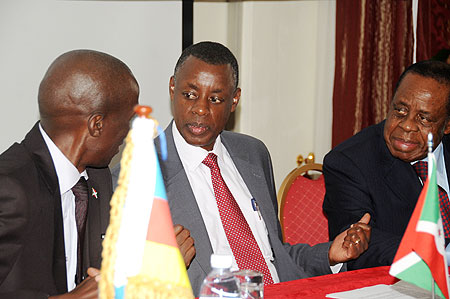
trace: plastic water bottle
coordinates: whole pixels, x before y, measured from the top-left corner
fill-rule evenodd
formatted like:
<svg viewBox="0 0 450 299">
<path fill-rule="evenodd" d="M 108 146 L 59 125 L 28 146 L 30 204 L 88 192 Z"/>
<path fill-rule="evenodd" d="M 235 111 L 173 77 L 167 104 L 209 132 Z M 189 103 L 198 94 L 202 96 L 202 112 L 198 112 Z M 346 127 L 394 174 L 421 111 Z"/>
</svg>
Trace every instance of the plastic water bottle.
<svg viewBox="0 0 450 299">
<path fill-rule="evenodd" d="M 239 282 L 237 278 L 232 274 L 230 270 L 232 262 L 232 257 L 229 255 L 223 255 L 211 254 L 211 263 L 212 271 L 207 275 L 202 284 L 200 291 L 199 299 L 210 298 L 240 298 L 240 291 Z"/>
</svg>

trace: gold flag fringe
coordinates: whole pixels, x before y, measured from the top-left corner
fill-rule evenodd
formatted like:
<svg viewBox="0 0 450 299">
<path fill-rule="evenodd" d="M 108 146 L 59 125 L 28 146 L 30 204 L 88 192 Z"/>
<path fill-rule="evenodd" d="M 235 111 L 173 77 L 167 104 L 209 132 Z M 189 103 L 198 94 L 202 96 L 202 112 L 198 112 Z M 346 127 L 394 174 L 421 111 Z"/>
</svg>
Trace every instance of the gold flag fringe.
<svg viewBox="0 0 450 299">
<path fill-rule="evenodd" d="M 153 299 L 162 299 L 185 298 L 193 298 L 192 291 L 190 288 L 183 287 L 175 285 L 160 281 L 154 278 L 150 278 L 143 275 L 138 275 L 128 279 L 128 283 L 126 289 L 126 298 Z"/>
<path fill-rule="evenodd" d="M 118 186 L 115 191 L 111 200 L 110 223 L 107 229 L 105 238 L 103 242 L 103 246 L 101 272 L 101 278 L 99 284 L 99 298 L 104 299 L 111 299 L 115 298 L 114 278 L 116 257 L 117 257 L 116 247 L 122 216 L 122 212 L 127 192 L 129 180 L 129 167 L 134 147 L 131 136 L 133 131 L 131 129 L 126 138 L 126 145 L 121 158 L 121 169 L 119 177 Z M 140 274 L 136 276 L 128 278 L 128 282 L 125 291 L 125 298 L 154 299 L 189 298 L 193 298 L 192 289 L 176 285 L 161 281 L 156 278 L 150 278 Z"/>
<path fill-rule="evenodd" d="M 114 278 L 116 256 L 117 258 L 116 247 L 120 225 L 122 217 L 122 212 L 127 192 L 129 179 L 129 166 L 134 146 L 131 136 L 132 134 L 132 130 L 130 130 L 126 138 L 126 145 L 121 160 L 121 169 L 119 177 L 118 186 L 115 191 L 111 200 L 110 223 L 107 229 L 105 238 L 103 242 L 101 277 L 99 284 L 100 296 L 101 299 L 111 299 L 115 297 Z M 134 298 L 141 298 L 139 296 Z"/>
</svg>

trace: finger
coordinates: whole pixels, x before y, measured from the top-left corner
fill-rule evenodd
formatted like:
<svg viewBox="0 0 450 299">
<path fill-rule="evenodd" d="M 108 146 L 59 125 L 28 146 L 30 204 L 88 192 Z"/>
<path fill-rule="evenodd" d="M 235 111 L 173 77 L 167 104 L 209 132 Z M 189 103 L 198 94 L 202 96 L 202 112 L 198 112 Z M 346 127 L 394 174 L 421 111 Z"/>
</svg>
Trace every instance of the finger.
<svg viewBox="0 0 450 299">
<path fill-rule="evenodd" d="M 352 259 L 358 257 L 361 253 L 363 251 L 361 247 L 361 240 L 356 240 L 356 241 L 349 244 L 348 257 Z"/>
<path fill-rule="evenodd" d="M 194 241 L 192 237 L 189 237 L 185 239 L 179 244 L 179 248 L 181 252 L 183 255 L 192 247 L 194 247 Z"/>
<path fill-rule="evenodd" d="M 361 231 L 356 234 L 352 234 L 351 237 L 351 241 L 354 246 L 358 249 L 358 256 L 368 248 L 369 239 L 365 236 L 367 235 Z"/>
<path fill-rule="evenodd" d="M 186 254 L 184 258 L 186 267 L 188 267 L 192 261 L 196 253 L 195 247 L 191 247 L 186 253 Z"/>
<path fill-rule="evenodd" d="M 174 225 L 174 229 L 175 235 L 179 234 L 183 229 L 184 227 L 179 224 L 175 224 L 177 225 Z"/>
<path fill-rule="evenodd" d="M 92 267 L 89 267 L 87 270 L 87 274 L 92 277 L 96 277 L 96 276 L 100 275 L 100 270 L 96 268 Z"/>
<path fill-rule="evenodd" d="M 358 224 L 353 227 L 354 228 L 349 229 L 349 234 L 357 234 L 362 241 L 369 242 L 370 240 L 371 231 L 371 227 L 362 227 L 367 225 L 365 224 L 359 224 L 358 222 Z"/>
<path fill-rule="evenodd" d="M 182 250 L 180 249 L 182 255 L 186 266 L 187 267 L 189 266 L 192 260 L 195 255 L 196 251 L 195 252 L 195 248 L 193 245 L 193 241 L 192 244 L 189 246 L 184 247 Z"/>
<path fill-rule="evenodd" d="M 194 241 L 192 237 L 187 237 L 189 238 L 184 239 L 182 243 L 181 241 L 181 244 L 179 244 L 180 249 L 182 252 L 186 252 L 189 248 L 194 246 Z"/>
<path fill-rule="evenodd" d="M 367 243 L 365 238 L 364 234 L 358 235 L 360 234 L 354 233 L 348 233 L 344 240 L 345 243 L 345 241 L 349 242 L 349 248 L 351 243 L 352 244 L 355 246 L 358 246 L 363 245 L 360 247 L 357 248 L 363 248 L 365 247 L 364 243 Z"/>
<path fill-rule="evenodd" d="M 358 221 L 361 223 L 368 224 L 371 218 L 370 214 L 369 213 L 365 213 L 361 219 Z"/>
<path fill-rule="evenodd" d="M 350 227 L 353 228 L 358 228 L 358 227 L 366 231 L 367 231 L 371 230 L 371 226 L 369 224 L 361 223 L 358 223 L 354 224 Z"/>
<path fill-rule="evenodd" d="M 348 238 L 344 241 L 348 242 L 348 251 L 349 257 L 354 258 L 358 257 L 359 255 L 367 249 L 367 245 L 368 243 L 363 236 L 363 238 L 356 234 L 353 234 L 348 236 Z"/>
<path fill-rule="evenodd" d="M 342 243 L 342 248 L 346 249 L 347 250 L 349 249 L 350 245 L 352 242 L 351 240 L 344 239 L 344 241 Z"/>
</svg>

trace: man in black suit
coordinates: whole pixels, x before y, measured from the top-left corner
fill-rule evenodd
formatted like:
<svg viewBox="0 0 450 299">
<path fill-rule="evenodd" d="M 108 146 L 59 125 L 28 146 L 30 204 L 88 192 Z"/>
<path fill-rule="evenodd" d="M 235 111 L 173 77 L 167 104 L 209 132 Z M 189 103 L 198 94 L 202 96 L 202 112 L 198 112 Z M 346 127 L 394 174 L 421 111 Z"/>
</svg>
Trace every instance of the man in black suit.
<svg viewBox="0 0 450 299">
<path fill-rule="evenodd" d="M 97 279 L 101 262 L 101 243 L 109 221 L 109 202 L 112 194 L 111 175 L 107 166 L 118 149 L 129 129 L 129 122 L 134 114 L 133 108 L 138 102 L 139 86 L 129 68 L 121 61 L 107 54 L 89 50 L 78 50 L 64 53 L 51 64 L 40 85 L 38 97 L 40 119 L 20 144 L 15 143 L 0 156 L 0 298 L 46 298 L 53 295 L 57 298 L 98 298 Z M 78 181 L 85 184 L 84 196 L 87 208 L 87 218 L 82 234 L 78 228 L 78 205 L 75 192 L 72 188 Z"/>
<path fill-rule="evenodd" d="M 324 160 L 324 169 L 326 192 L 323 208 L 328 218 L 330 239 L 334 237 L 365 213 L 370 213 L 371 217 L 372 234 L 369 249 L 357 259 L 348 263 L 349 270 L 391 264 L 413 211 L 422 188 L 422 183 L 412 165 L 417 161 L 426 160 L 427 150 L 427 133 L 433 133 L 434 150 L 437 161 L 437 182 L 448 194 L 449 190 L 450 148 L 450 123 L 450 65 L 437 61 L 425 61 L 414 64 L 405 70 L 398 81 L 387 119 L 378 124 L 365 129 L 341 144 L 327 154 Z M 448 216 L 446 210 L 441 203 L 441 216 Z M 446 238 L 449 233 L 447 229 Z"/>
</svg>

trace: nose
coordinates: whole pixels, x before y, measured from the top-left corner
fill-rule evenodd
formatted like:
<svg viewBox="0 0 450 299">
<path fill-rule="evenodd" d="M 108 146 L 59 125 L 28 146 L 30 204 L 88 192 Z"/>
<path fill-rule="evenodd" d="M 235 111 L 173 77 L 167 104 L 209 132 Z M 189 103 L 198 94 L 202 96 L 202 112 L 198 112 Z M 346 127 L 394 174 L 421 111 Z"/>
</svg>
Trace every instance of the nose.
<svg viewBox="0 0 450 299">
<path fill-rule="evenodd" d="M 403 130 L 407 132 L 414 131 L 418 131 L 418 127 L 417 123 L 416 116 L 408 115 L 407 117 L 403 118 L 399 125 Z"/>
<path fill-rule="evenodd" d="M 196 100 L 195 101 L 193 105 L 192 110 L 193 113 L 198 115 L 201 116 L 207 115 L 209 112 L 209 101 L 207 97 L 203 96 L 201 97 L 200 97 Z"/>
</svg>

